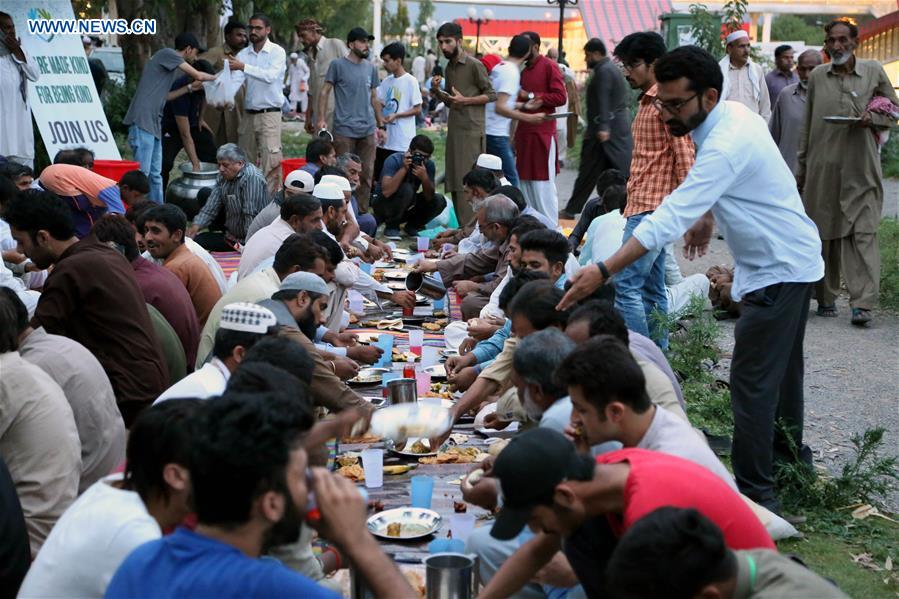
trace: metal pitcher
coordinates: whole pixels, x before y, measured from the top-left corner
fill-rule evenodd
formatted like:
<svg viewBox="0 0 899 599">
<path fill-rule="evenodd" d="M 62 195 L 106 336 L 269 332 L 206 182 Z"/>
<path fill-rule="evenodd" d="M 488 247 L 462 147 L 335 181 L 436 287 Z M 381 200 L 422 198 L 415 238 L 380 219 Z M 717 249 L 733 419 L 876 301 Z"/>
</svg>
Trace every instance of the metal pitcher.
<svg viewBox="0 0 899 599">
<path fill-rule="evenodd" d="M 179 169 L 182 173 L 180 177 L 170 182 L 165 194 L 165 201 L 179 206 L 185 213 L 190 221 L 201 209 L 197 197 L 201 190 L 214 187 L 217 181 L 218 171 L 218 164 L 201 162 L 199 171 L 195 172 L 188 161 L 180 165 Z"/>
<path fill-rule="evenodd" d="M 427 599 L 471 599 L 477 595 L 479 583 L 478 576 L 478 557 L 473 554 L 449 553 L 438 553 L 424 559 L 426 570 L 426 593 Z"/>
<path fill-rule="evenodd" d="M 403 403 L 417 403 L 417 384 L 415 379 L 409 378 L 392 379 L 387 383 L 388 405 L 395 405 Z"/>
<path fill-rule="evenodd" d="M 443 284 L 435 278 L 426 276 L 418 272 L 410 272 L 407 276 L 405 282 L 406 289 L 420 293 L 432 299 L 441 299 L 446 295 L 447 291 Z"/>
</svg>

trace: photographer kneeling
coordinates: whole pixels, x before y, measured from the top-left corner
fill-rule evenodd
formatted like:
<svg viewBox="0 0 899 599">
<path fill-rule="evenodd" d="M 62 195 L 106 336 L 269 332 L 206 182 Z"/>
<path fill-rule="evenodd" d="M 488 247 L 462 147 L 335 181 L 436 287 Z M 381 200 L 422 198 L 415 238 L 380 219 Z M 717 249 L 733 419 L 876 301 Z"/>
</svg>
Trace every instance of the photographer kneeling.
<svg viewBox="0 0 899 599">
<path fill-rule="evenodd" d="M 445 209 L 446 201 L 442 194 L 435 193 L 435 164 L 430 158 L 434 150 L 432 141 L 425 135 L 416 135 L 411 141 L 408 150 L 404 153 L 398 152 L 391 155 L 384 161 L 380 183 L 380 192 L 372 205 L 377 221 L 385 223 L 385 237 L 399 237 L 399 225 L 405 222 L 405 230 L 408 235 L 414 236 L 431 220 L 439 215 Z"/>
</svg>

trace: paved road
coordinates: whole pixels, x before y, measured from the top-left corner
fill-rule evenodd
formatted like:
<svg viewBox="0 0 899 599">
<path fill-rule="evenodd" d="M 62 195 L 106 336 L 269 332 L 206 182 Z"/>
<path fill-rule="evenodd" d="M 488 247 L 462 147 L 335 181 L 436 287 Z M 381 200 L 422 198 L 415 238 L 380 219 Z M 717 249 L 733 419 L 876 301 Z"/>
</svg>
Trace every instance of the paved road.
<svg viewBox="0 0 899 599">
<path fill-rule="evenodd" d="M 805 343 L 806 375 L 806 414 L 805 433 L 807 441 L 814 450 L 817 462 L 836 472 L 851 452 L 850 435 L 878 426 L 887 428 L 884 447 L 894 454 L 899 453 L 899 336 L 899 315 L 875 310 L 874 325 L 866 330 L 850 326 L 848 298 L 845 292 L 838 302 L 839 318 L 820 318 L 812 314 L 809 318 Z M 703 273 L 714 264 L 733 264 L 730 252 L 723 241 L 715 239 L 706 257 L 691 262 L 678 255 L 684 275 Z M 899 213 L 899 180 L 888 180 L 885 185 L 884 216 L 896 217 Z M 562 205 L 567 202 L 576 172 L 565 169 L 557 180 Z M 722 322 L 721 346 L 728 356 L 733 347 L 734 320 Z M 894 510 L 899 509 L 899 490 L 895 490 L 888 502 Z M 725 378 L 729 368 L 729 359 L 723 359 L 719 366 Z"/>
</svg>

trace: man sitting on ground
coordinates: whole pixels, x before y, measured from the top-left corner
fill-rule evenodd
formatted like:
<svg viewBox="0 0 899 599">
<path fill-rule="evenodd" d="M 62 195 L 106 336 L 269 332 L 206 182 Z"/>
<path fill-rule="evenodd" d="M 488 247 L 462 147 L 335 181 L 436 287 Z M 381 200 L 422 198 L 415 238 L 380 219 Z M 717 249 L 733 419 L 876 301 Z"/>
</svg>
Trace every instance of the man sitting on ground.
<svg viewBox="0 0 899 599">
<path fill-rule="evenodd" d="M 703 597 L 761 599 L 771 597 L 813 597 L 817 599 L 846 599 L 846 595 L 835 586 L 794 560 L 767 549 L 731 550 L 718 526 L 698 510 L 671 506 L 659 508 L 638 520 L 619 541 L 606 568 L 607 590 L 611 596 L 635 599 L 653 599 L 657 597 Z"/>
<path fill-rule="evenodd" d="M 380 191 L 372 208 L 379 222 L 385 222 L 384 237 L 400 239 L 399 226 L 404 223 L 407 235 L 414 237 L 430 221 L 439 215 L 446 208 L 446 199 L 435 191 L 436 167 L 431 157 L 434 151 L 433 143 L 430 138 L 424 135 L 416 135 L 411 141 L 407 151 L 393 153 L 385 159 L 381 172 Z"/>
<path fill-rule="evenodd" d="M 338 156 L 335 166 L 342 171 L 349 182 L 351 186 L 351 198 L 350 203 L 353 207 L 355 217 L 361 232 L 371 237 L 375 236 L 377 231 L 378 223 L 375 217 L 369 213 L 360 213 L 356 196 L 361 184 L 361 177 L 363 169 L 362 164 L 362 159 L 358 155 L 351 152 L 345 152 Z"/>
<path fill-rule="evenodd" d="M 439 233 L 435 238 L 434 242 L 439 249 L 445 244 L 456 244 L 458 253 L 469 253 L 480 249 L 489 242 L 479 233 L 476 217 L 469 222 L 461 223 L 459 229 L 452 229 Z M 499 182 L 490 170 L 477 167 L 467 173 L 463 178 L 463 191 L 465 199 L 471 204 L 474 212 L 478 210 L 486 198 L 494 194 Z"/>
<path fill-rule="evenodd" d="M 137 169 L 127 172 L 122 176 L 118 183 L 121 199 L 127 208 L 141 201 L 149 201 L 146 194 L 149 194 L 150 188 L 149 178 L 141 171 Z"/>
<path fill-rule="evenodd" d="M 267 258 L 272 257 L 285 239 L 296 233 L 305 234 L 324 227 L 322 220 L 322 207 L 320 201 L 310 195 L 305 194 L 289 195 L 281 205 L 280 216 L 271 223 L 259 230 L 257 235 L 248 241 L 242 252 L 237 277 L 242 278 L 255 271 L 260 262 Z"/>
<path fill-rule="evenodd" d="M 314 177 L 304 170 L 296 169 L 287 175 L 284 181 L 284 187 L 275 194 L 271 202 L 257 214 L 248 229 L 246 238 L 247 242 L 261 229 L 273 223 L 280 215 L 281 204 L 289 197 L 304 194 L 311 195 L 315 185 Z"/>
<path fill-rule="evenodd" d="M 221 297 L 221 293 L 213 277 L 200 259 L 188 250 L 184 243 L 187 226 L 186 216 L 182 210 L 173 204 L 165 204 L 148 209 L 143 215 L 144 235 L 148 250 L 155 259 L 164 261 L 163 266 L 175 274 L 189 293 L 201 327 L 205 322 L 213 306 Z"/>
<path fill-rule="evenodd" d="M 332 142 L 321 138 L 315 138 L 307 145 L 305 153 L 306 164 L 301 167 L 302 170 L 314 176 L 319 169 L 324 166 L 335 166 L 337 157 L 335 148 Z"/>
<path fill-rule="evenodd" d="M 155 403 L 159 403 L 172 399 L 191 398 L 206 399 L 222 394 L 231 375 L 240 363 L 246 351 L 262 338 L 277 333 L 277 324 L 274 313 L 253 303 L 234 303 L 223 307 L 211 360 L 200 368 L 172 386 L 159 396 Z"/>
<path fill-rule="evenodd" d="M 186 400 L 148 408 L 136 420 L 129 434 L 125 473 L 108 476 L 94 484 L 69 507 L 56 524 L 31 567 L 20 591 L 21 597 L 102 597 L 119 564 L 138 546 L 161 537 L 163 533 L 182 522 L 192 509 L 189 503 L 191 494 L 188 461 L 192 445 L 191 420 L 200 409 L 200 401 Z"/>
</svg>

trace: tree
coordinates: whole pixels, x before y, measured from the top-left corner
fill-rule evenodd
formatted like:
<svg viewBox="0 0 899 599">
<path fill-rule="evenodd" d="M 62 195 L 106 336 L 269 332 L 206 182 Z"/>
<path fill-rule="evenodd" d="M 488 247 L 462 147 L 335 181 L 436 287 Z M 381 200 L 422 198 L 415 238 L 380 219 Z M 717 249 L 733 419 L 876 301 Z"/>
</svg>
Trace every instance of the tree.
<svg viewBox="0 0 899 599">
<path fill-rule="evenodd" d="M 386 6 L 382 18 L 382 30 L 384 36 L 393 38 L 402 39 L 405 34 L 406 29 L 411 26 L 408 8 L 404 0 L 397 0 L 396 11 L 391 13 Z"/>
<path fill-rule="evenodd" d="M 721 31 L 722 23 L 720 14 L 711 12 L 705 4 L 694 3 L 690 5 L 689 10 L 692 19 L 691 32 L 695 45 L 704 49 L 718 59 L 724 55 L 724 49 L 721 37 Z"/>
<path fill-rule="evenodd" d="M 774 20 L 772 27 L 772 32 L 771 39 L 781 41 L 802 41 L 809 45 L 821 45 L 824 35 L 822 27 L 813 25 L 807 22 L 801 18 L 793 15 L 778 15 Z"/>
<path fill-rule="evenodd" d="M 433 17 L 435 10 L 432 0 L 420 0 L 419 5 L 419 11 L 416 22 L 416 28 L 420 33 L 422 25 L 427 25 L 428 21 Z"/>
</svg>

